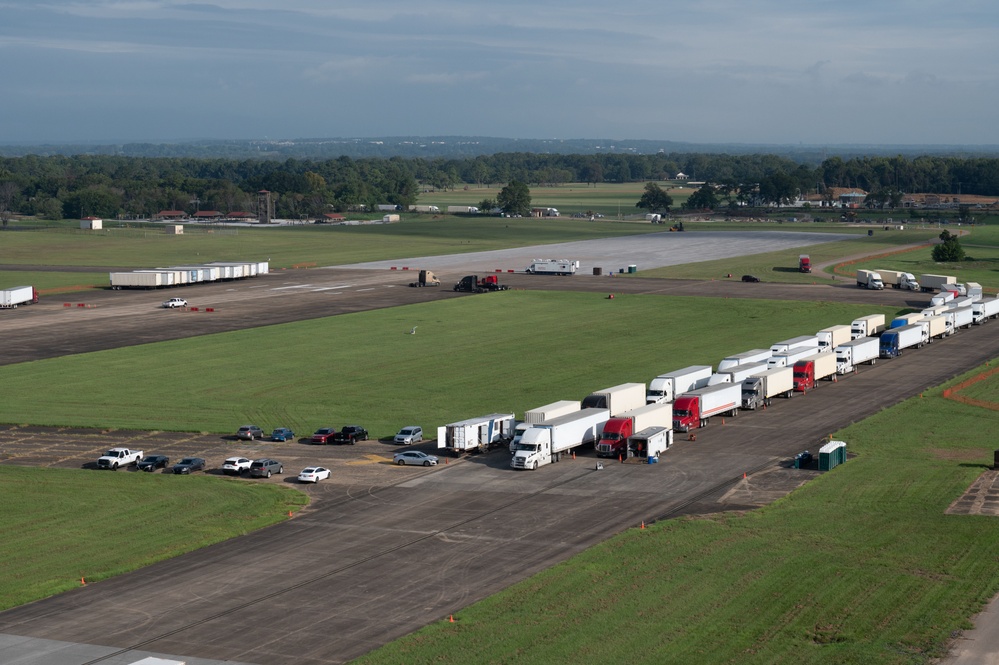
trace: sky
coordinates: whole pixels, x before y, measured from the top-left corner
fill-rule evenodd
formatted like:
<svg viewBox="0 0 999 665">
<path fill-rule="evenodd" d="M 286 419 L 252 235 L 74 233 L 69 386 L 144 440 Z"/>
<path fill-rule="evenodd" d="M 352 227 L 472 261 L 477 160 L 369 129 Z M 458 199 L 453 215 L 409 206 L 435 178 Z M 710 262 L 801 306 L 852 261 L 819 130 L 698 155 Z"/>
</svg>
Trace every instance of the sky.
<svg viewBox="0 0 999 665">
<path fill-rule="evenodd" d="M 198 4 L 165 0 L 0 0 L 0 142 L 164 142 L 192 139 L 271 139 L 403 136 L 478 136 L 565 139 L 580 138 L 645 139 L 710 143 L 833 144 L 999 144 L 999 3 L 986 1 L 884 0 L 712 0 L 677 2 L 634 0 L 507 0 L 501 4 L 460 0 L 220 0 Z"/>
</svg>

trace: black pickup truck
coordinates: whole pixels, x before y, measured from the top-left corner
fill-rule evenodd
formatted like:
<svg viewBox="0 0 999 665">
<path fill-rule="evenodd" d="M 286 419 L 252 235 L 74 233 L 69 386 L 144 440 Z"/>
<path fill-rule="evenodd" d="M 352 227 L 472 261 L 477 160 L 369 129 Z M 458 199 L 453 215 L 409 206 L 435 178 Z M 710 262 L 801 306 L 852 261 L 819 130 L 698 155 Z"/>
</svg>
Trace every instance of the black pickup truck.
<svg viewBox="0 0 999 665">
<path fill-rule="evenodd" d="M 346 444 L 353 445 L 358 441 L 362 441 L 368 439 L 368 433 L 366 429 L 357 425 L 346 425 L 336 434 L 333 441 L 338 444 Z"/>
</svg>

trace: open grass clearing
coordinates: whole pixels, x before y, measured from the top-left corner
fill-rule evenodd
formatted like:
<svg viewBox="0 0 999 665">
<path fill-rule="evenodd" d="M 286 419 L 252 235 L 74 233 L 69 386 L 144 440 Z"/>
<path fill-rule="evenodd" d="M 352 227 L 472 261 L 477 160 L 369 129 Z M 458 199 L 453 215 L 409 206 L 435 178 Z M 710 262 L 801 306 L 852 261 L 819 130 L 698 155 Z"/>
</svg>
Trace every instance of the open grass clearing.
<svg viewBox="0 0 999 665">
<path fill-rule="evenodd" d="M 83 578 L 89 583 L 114 576 L 279 522 L 291 511 L 307 503 L 307 496 L 297 491 L 275 485 L 250 483 L 198 476 L 102 472 L 0 466 L 0 491 L 4 498 L 4 508 L 0 513 L 0 529 L 4 534 L 0 555 L 0 611 L 77 587 Z"/>
<path fill-rule="evenodd" d="M 955 631 L 970 627 L 969 620 L 999 589 L 995 544 L 999 539 L 999 520 L 989 517 L 944 515 L 945 510 L 987 466 L 994 443 L 993 412 L 943 399 L 935 388 L 836 434 L 858 457 L 767 507 L 750 513 L 673 520 L 629 531 L 460 612 L 456 623 L 438 622 L 357 660 L 362 664 L 487 662 L 552 663 L 605 662 L 665 663 L 924 663 L 944 655 Z"/>
<path fill-rule="evenodd" d="M 579 399 L 595 389 L 630 381 L 647 382 L 660 373 L 697 363 L 714 365 L 724 356 L 855 319 L 877 311 L 893 317 L 896 309 L 838 303 L 692 298 L 645 295 L 621 295 L 611 302 L 601 294 L 509 291 L 482 295 L 5 366 L 0 371 L 7 397 L 0 402 L 0 420 L 7 423 L 230 433 L 246 422 L 269 428 L 285 426 L 304 433 L 325 425 L 362 424 L 377 438 L 394 434 L 400 426 L 416 423 L 431 431 L 444 423 L 496 411 L 517 412 L 560 399 Z"/>
<path fill-rule="evenodd" d="M 109 282 L 108 273 L 103 272 L 0 271 L 0 290 L 17 286 L 28 285 L 34 286 L 43 297 L 48 293 L 58 293 L 106 287 Z"/>
</svg>

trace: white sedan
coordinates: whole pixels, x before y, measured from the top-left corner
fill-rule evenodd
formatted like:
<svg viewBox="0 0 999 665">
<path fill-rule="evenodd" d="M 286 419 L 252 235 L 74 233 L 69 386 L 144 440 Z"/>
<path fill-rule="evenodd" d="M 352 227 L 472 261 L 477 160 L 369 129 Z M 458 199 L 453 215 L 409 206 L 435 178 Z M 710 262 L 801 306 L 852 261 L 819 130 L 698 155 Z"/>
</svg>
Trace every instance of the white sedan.
<svg viewBox="0 0 999 665">
<path fill-rule="evenodd" d="M 298 477 L 298 481 L 304 483 L 317 483 L 321 480 L 330 478 L 331 474 L 329 469 L 322 467 L 307 467 L 301 471 Z"/>
<path fill-rule="evenodd" d="M 430 466 L 438 464 L 438 457 L 419 451 L 407 451 L 394 454 L 394 462 L 399 465 L 403 465 L 407 464 L 414 465 Z"/>
<path fill-rule="evenodd" d="M 161 303 L 163 308 L 186 308 L 188 305 L 188 303 L 184 298 L 175 297 Z"/>
</svg>

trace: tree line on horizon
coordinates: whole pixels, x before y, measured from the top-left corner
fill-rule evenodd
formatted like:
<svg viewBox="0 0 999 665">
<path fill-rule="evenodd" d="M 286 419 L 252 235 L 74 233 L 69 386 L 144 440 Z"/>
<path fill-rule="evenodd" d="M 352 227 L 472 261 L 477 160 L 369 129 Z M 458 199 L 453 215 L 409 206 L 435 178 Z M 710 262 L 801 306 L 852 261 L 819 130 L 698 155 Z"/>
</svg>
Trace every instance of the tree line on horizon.
<svg viewBox="0 0 999 665">
<path fill-rule="evenodd" d="M 558 186 L 576 182 L 598 187 L 603 183 L 652 182 L 670 180 L 682 171 L 694 182 L 707 182 L 761 205 L 786 202 L 803 193 L 826 193 L 833 187 L 865 190 L 879 206 L 896 207 L 903 193 L 974 194 L 999 197 L 999 159 L 933 156 L 828 158 L 815 168 L 770 154 L 738 155 L 694 153 L 662 153 L 653 155 L 500 153 L 466 158 L 380 158 L 270 161 L 245 159 L 155 158 L 104 155 L 0 157 L 0 211 L 6 221 L 12 213 L 53 219 L 93 217 L 141 219 L 163 210 L 254 212 L 258 190 L 272 191 L 276 217 L 296 219 L 374 207 L 379 204 L 412 206 L 421 192 L 451 190 L 465 186 L 504 186 L 515 180 L 533 186 Z"/>
</svg>

